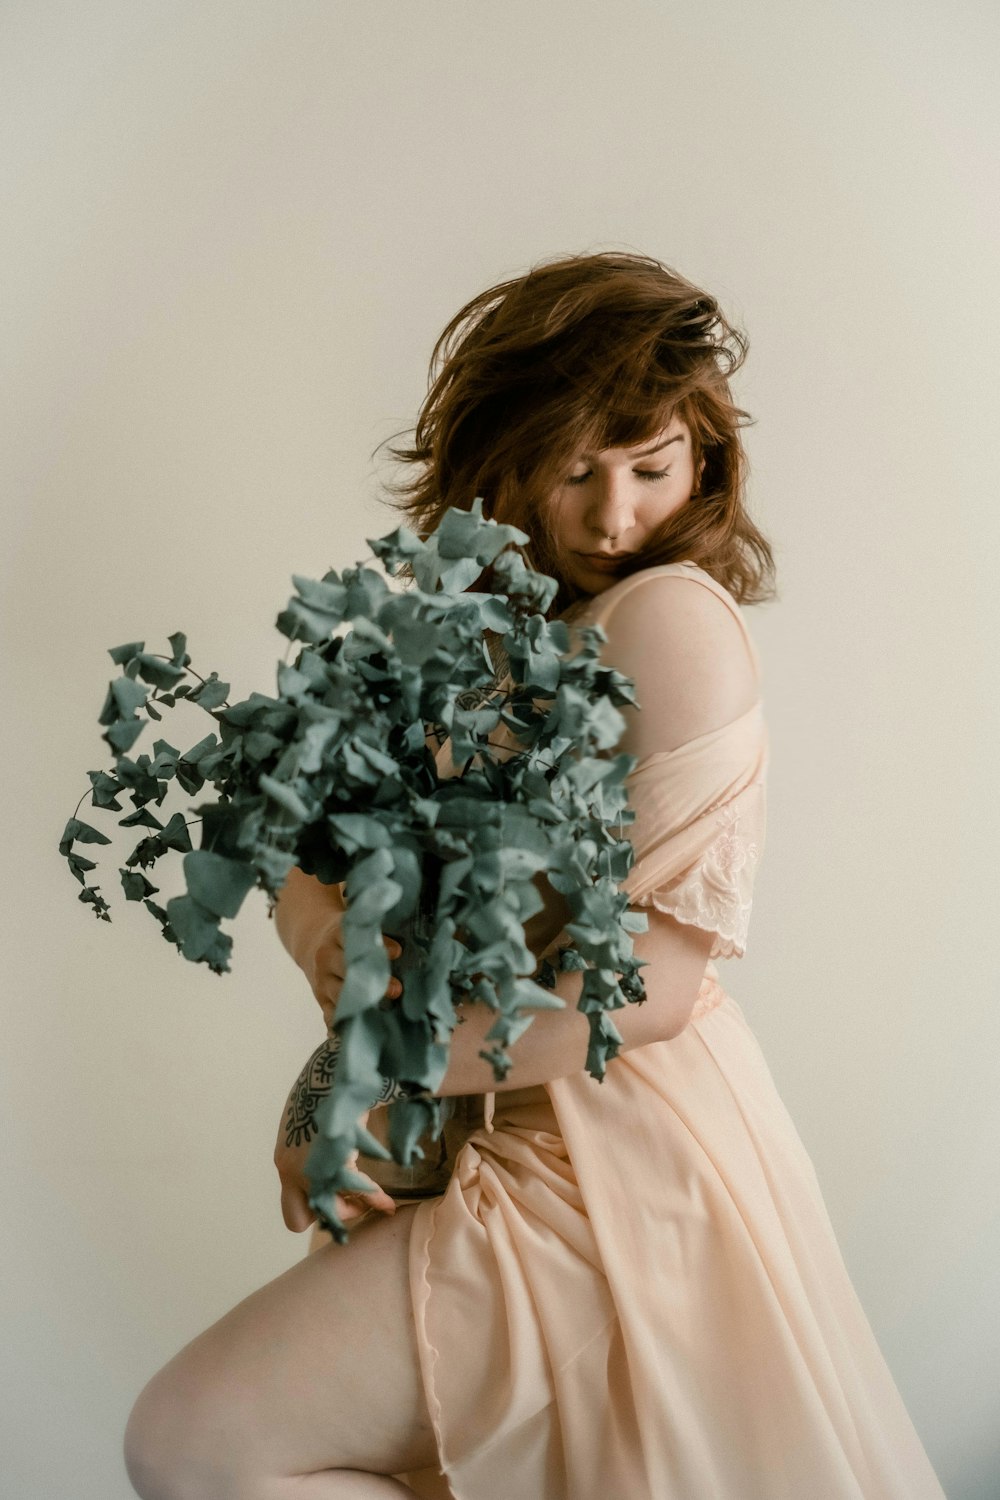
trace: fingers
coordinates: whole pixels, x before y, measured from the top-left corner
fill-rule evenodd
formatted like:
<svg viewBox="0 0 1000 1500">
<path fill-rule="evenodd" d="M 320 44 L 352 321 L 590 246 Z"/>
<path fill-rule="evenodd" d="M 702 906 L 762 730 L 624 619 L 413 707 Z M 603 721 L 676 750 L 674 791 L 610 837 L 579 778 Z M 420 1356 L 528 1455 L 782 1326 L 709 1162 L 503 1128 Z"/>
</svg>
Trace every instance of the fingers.
<svg viewBox="0 0 1000 1500">
<path fill-rule="evenodd" d="M 402 956 L 402 948 L 398 941 L 385 935 L 383 939 L 390 961 L 394 961 Z M 393 975 L 387 984 L 386 995 L 391 998 L 398 998 L 402 993 L 402 983 Z"/>
<path fill-rule="evenodd" d="M 390 1215 L 395 1213 L 397 1206 L 394 1199 L 380 1187 L 376 1187 L 373 1192 L 361 1195 L 369 1206 L 379 1211 Z"/>
<path fill-rule="evenodd" d="M 367 1204 L 361 1203 L 352 1197 L 338 1194 L 335 1197 L 336 1213 L 343 1223 L 347 1224 L 363 1216 L 368 1210 Z"/>
<path fill-rule="evenodd" d="M 395 1202 L 381 1191 L 378 1201 L 372 1201 L 372 1195 L 363 1194 L 349 1195 L 336 1194 L 337 1210 L 339 1215 L 345 1223 L 361 1217 L 374 1210 L 390 1216 L 396 1212 Z"/>
<path fill-rule="evenodd" d="M 325 964 L 331 972 L 337 972 L 341 978 L 344 964 L 343 935 L 340 926 L 328 934 L 317 947 L 317 953 L 321 955 Z M 398 941 L 390 936 L 383 934 L 383 942 L 392 961 L 402 956 L 402 948 Z"/>
<path fill-rule="evenodd" d="M 371 1193 L 335 1194 L 337 1216 L 346 1224 L 359 1218 L 372 1209 L 390 1215 L 396 1212 L 396 1202 L 378 1186 Z M 283 1181 L 281 1192 L 281 1208 L 283 1220 L 287 1229 L 295 1233 L 302 1233 L 317 1221 L 318 1215 L 310 1208 L 306 1190 L 297 1184 Z"/>
<path fill-rule="evenodd" d="M 333 1012 L 344 981 L 346 965 L 338 931 L 323 945 L 317 949 L 314 962 L 313 988 L 324 1012 L 327 1026 L 331 1024 Z M 402 956 L 402 947 L 396 939 L 383 935 L 383 942 L 391 962 Z M 398 998 L 402 993 L 402 984 L 395 976 L 391 976 L 386 986 L 386 995 L 390 998 Z"/>
<path fill-rule="evenodd" d="M 281 1187 L 281 1211 L 286 1228 L 295 1233 L 300 1233 L 310 1227 L 317 1217 L 309 1206 L 307 1194 L 299 1186 L 283 1180 Z"/>
<path fill-rule="evenodd" d="M 364 1179 L 370 1184 L 370 1188 L 345 1195 L 350 1198 L 362 1200 L 364 1208 L 373 1208 L 383 1213 L 392 1214 L 396 1211 L 396 1201 L 369 1177 Z M 357 1170 L 357 1151 L 350 1157 L 350 1165 L 352 1170 Z"/>
</svg>

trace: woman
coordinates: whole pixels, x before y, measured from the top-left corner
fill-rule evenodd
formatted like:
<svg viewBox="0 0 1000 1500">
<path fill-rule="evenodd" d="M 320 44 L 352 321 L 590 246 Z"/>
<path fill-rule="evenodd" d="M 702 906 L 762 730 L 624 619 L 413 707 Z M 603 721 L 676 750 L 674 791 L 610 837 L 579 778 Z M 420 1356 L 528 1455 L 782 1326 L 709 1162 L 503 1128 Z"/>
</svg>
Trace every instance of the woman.
<svg viewBox="0 0 1000 1500">
<path fill-rule="evenodd" d="M 579 976 L 560 975 L 564 1010 L 541 1012 L 512 1048 L 513 1069 L 502 1085 L 478 1055 L 493 1013 L 474 1005 L 457 1029 L 440 1095 L 462 1103 L 443 1176 L 436 1162 L 416 1203 L 378 1187 L 341 1204 L 357 1224 L 346 1248 L 325 1243 L 189 1344 L 146 1387 L 129 1418 L 125 1461 L 139 1495 L 162 1500 L 439 1495 L 465 1500 L 926 1500 L 943 1495 L 853 1291 L 810 1163 L 738 1003 L 721 989 L 712 958 L 743 955 L 755 872 L 763 848 L 767 742 L 756 653 L 739 606 L 774 596 L 772 551 L 744 509 L 746 462 L 729 381 L 747 349 L 711 297 L 651 258 L 601 253 L 546 263 L 473 299 L 447 327 L 433 353 L 440 365 L 404 459 L 417 474 L 399 493 L 422 533 L 431 532 L 446 507 L 483 495 L 486 512 L 529 533 L 528 561 L 560 580 L 553 612 L 605 627 L 605 659 L 635 679 L 641 711 L 629 711 L 621 746 L 639 761 L 629 780 L 636 860 L 625 886 L 650 925 L 636 940 L 649 998 L 614 1015 L 624 1043 L 600 1085 L 583 1070 L 588 1024 L 576 1008 Z M 340 893 L 294 870 L 277 908 L 278 931 L 331 1019 L 343 970 Z M 303 1169 L 308 1149 L 282 1123 L 276 1154 L 286 1225 L 301 1230 L 311 1223 Z M 527 935 L 539 957 L 557 941 L 566 915 L 552 895 Z"/>
</svg>

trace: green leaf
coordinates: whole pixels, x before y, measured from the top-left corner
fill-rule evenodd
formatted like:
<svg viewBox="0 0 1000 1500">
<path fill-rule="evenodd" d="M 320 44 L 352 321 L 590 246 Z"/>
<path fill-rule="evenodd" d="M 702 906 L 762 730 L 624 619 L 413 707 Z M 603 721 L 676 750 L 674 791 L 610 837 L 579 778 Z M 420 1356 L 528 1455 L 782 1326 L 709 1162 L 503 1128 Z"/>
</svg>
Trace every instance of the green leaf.
<svg viewBox="0 0 1000 1500">
<path fill-rule="evenodd" d="M 460 592 L 469 587 L 478 580 L 482 572 L 482 567 L 475 559 L 460 558 L 444 565 L 438 570 L 441 589 L 453 592 Z"/>
<path fill-rule="evenodd" d="M 60 841 L 59 850 L 61 854 L 68 856 L 72 842 L 106 844 L 111 842 L 110 838 L 90 825 L 74 817 L 68 820 Z"/>
<path fill-rule="evenodd" d="M 173 663 L 178 666 L 187 666 L 190 662 L 190 658 L 186 653 L 186 635 L 180 632 L 175 632 L 168 637 L 171 648 Z"/>
<path fill-rule="evenodd" d="M 439 555 L 445 559 L 461 559 L 470 557 L 484 566 L 492 561 L 509 545 L 525 545 L 529 539 L 527 534 L 515 527 L 484 519 L 482 497 L 477 497 L 469 511 L 453 508 L 447 511 L 438 526 L 435 535 Z"/>
<path fill-rule="evenodd" d="M 122 868 L 119 872 L 123 889 L 127 900 L 134 901 L 141 901 L 157 892 L 158 888 L 154 886 L 140 873 Z"/>
<path fill-rule="evenodd" d="M 363 1127 L 359 1126 L 357 1132 L 357 1145 L 362 1154 L 382 1160 L 391 1161 L 392 1157 L 391 1151 L 376 1137 Z"/>
<path fill-rule="evenodd" d="M 145 682 L 168 691 L 174 687 L 184 676 L 184 669 L 170 661 L 166 661 L 155 655 L 140 652 L 137 657 L 139 675 Z"/>
<path fill-rule="evenodd" d="M 162 935 L 168 942 L 177 943 L 176 936 L 169 924 L 166 911 L 148 898 L 143 903 L 148 911 L 161 923 Z"/>
<path fill-rule="evenodd" d="M 277 683 L 279 692 L 282 696 L 295 701 L 309 693 L 312 687 L 311 679 L 303 672 L 285 663 L 279 663 L 277 670 Z"/>
<path fill-rule="evenodd" d="M 418 1142 L 428 1131 L 439 1132 L 440 1101 L 435 1099 L 396 1099 L 389 1105 L 388 1116 L 390 1145 L 394 1158 L 403 1165 L 410 1166 L 414 1158 L 423 1159 L 424 1153 Z"/>
<path fill-rule="evenodd" d="M 348 593 L 344 584 L 338 581 L 336 573 L 331 573 L 324 581 L 318 581 L 299 575 L 292 575 L 292 581 L 301 599 L 312 608 L 322 610 L 332 616 L 340 616 Z"/>
<path fill-rule="evenodd" d="M 493 1068 L 495 1081 L 501 1083 L 505 1080 L 512 1066 L 512 1060 L 499 1048 L 481 1050 L 477 1055 Z"/>
<path fill-rule="evenodd" d="M 204 910 L 219 917 L 231 918 L 236 916 L 247 893 L 256 884 L 256 872 L 252 866 L 206 850 L 196 850 L 185 855 L 183 862 L 184 873 L 189 893 Z"/>
<path fill-rule="evenodd" d="M 268 759 L 283 748 L 283 741 L 276 736 L 265 731 L 249 730 L 243 738 L 243 748 L 245 757 L 254 763 L 259 763 Z M 302 769 L 310 769 L 304 763 Z"/>
<path fill-rule="evenodd" d="M 259 778 L 259 786 L 272 800 L 298 820 L 304 822 L 310 818 L 309 809 L 295 790 L 286 784 L 279 782 L 270 776 L 263 774 Z"/>
<path fill-rule="evenodd" d="M 116 800 L 118 794 L 124 790 L 122 783 L 103 771 L 88 771 L 88 776 L 93 786 L 92 801 L 94 806 L 103 807 L 117 811 L 122 810 L 122 804 Z"/>
<path fill-rule="evenodd" d="M 117 820 L 120 827 L 144 826 L 151 827 L 159 831 L 164 826 L 146 807 L 142 807 L 124 818 Z"/>
<path fill-rule="evenodd" d="M 207 769 L 211 758 L 216 752 L 219 742 L 213 733 L 204 738 L 178 759 L 176 770 L 177 780 L 184 790 L 192 793 L 201 789 L 207 777 Z"/>
<path fill-rule="evenodd" d="M 331 580 L 320 582 L 293 575 L 293 581 L 300 597 L 290 599 L 286 609 L 279 614 L 276 621 L 277 628 L 286 636 L 311 642 L 320 642 L 328 638 L 345 617 L 343 613 L 346 602 L 346 592 L 343 585 Z"/>
<path fill-rule="evenodd" d="M 144 869 L 149 867 L 167 852 L 167 847 L 159 835 L 155 834 L 139 841 L 126 860 L 126 865 L 130 867 L 137 865 Z"/>
<path fill-rule="evenodd" d="M 109 649 L 109 654 L 116 665 L 125 665 L 134 657 L 144 650 L 145 641 L 137 641 Z"/>
<path fill-rule="evenodd" d="M 566 1002 L 529 978 L 516 981 L 514 988 L 517 1006 L 530 1010 L 552 1010 L 565 1008 Z"/>
<path fill-rule="evenodd" d="M 414 558 L 424 552 L 425 546 L 414 533 L 402 526 L 393 532 L 382 538 L 368 540 L 368 544 L 373 552 L 383 563 L 388 573 L 393 576 Z"/>
<path fill-rule="evenodd" d="M 137 709 L 146 704 L 147 690 L 128 677 L 120 677 L 109 684 L 109 692 L 115 712 L 109 707 L 105 711 L 110 717 L 101 716 L 100 723 L 111 723 L 115 717 L 129 719 Z"/>
<path fill-rule="evenodd" d="M 349 661 L 358 656 L 370 656 L 378 651 L 390 657 L 393 649 L 391 640 L 380 626 L 361 615 L 355 620 L 353 628 L 345 641 L 342 660 Z"/>
<path fill-rule="evenodd" d="M 112 724 L 102 737 L 119 753 L 125 753 L 133 746 L 145 725 L 145 721 L 137 719 L 120 721 Z"/>
<path fill-rule="evenodd" d="M 155 757 L 150 767 L 151 775 L 158 778 L 170 778 L 175 774 L 180 752 L 166 741 L 161 739 L 155 741 L 153 746 Z"/>
<path fill-rule="evenodd" d="M 107 903 L 99 893 L 99 887 L 84 887 L 78 894 L 78 899 L 82 902 L 90 904 L 93 909 L 95 917 L 106 922 L 111 920 L 109 915 L 110 909 Z"/>
<path fill-rule="evenodd" d="M 291 869 L 297 863 L 294 853 L 271 847 L 256 850 L 254 864 L 268 890 L 275 891 L 283 885 Z"/>
<path fill-rule="evenodd" d="M 248 698 L 226 708 L 218 717 L 224 724 L 242 728 L 248 725 L 259 729 L 266 718 L 268 710 L 282 707 L 280 700 L 264 694 L 252 692 Z"/>
<path fill-rule="evenodd" d="M 353 855 L 362 849 L 390 848 L 394 840 L 385 822 L 369 814 L 355 813 L 330 814 L 326 823 L 335 832 L 337 845 Z"/>
<path fill-rule="evenodd" d="M 190 764 L 196 764 L 217 748 L 220 742 L 214 733 L 210 733 L 199 741 L 179 759 Z"/>
<path fill-rule="evenodd" d="M 338 621 L 332 616 L 311 609 L 300 601 L 293 600 L 276 618 L 276 625 L 279 631 L 290 638 L 312 642 L 321 642 L 329 638 Z"/>
<path fill-rule="evenodd" d="M 217 917 L 188 894 L 170 899 L 166 908 L 168 920 L 184 956 L 193 961 L 209 961 L 211 966 L 221 965 L 224 969 L 232 939 L 220 933 Z"/>
<path fill-rule="evenodd" d="M 175 812 L 168 821 L 160 837 L 162 842 L 166 847 L 182 852 L 190 850 L 192 845 L 186 824 L 182 814 Z"/>
<path fill-rule="evenodd" d="M 212 672 L 206 681 L 190 691 L 188 695 L 189 701 L 197 703 L 202 709 L 209 711 L 219 707 L 224 703 L 230 690 L 230 684 L 219 680 L 216 673 Z"/>
<path fill-rule="evenodd" d="M 531 1015 L 514 1018 L 503 1014 L 494 1023 L 486 1034 L 484 1041 L 499 1041 L 503 1047 L 508 1047 L 522 1035 L 530 1026 L 533 1019 Z"/>
</svg>

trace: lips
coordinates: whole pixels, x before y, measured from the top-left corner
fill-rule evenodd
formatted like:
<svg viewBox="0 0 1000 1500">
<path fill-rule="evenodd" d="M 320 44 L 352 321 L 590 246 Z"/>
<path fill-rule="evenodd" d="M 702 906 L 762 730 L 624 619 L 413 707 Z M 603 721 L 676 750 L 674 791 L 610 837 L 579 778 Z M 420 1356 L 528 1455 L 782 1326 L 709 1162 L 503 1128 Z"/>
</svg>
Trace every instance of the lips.
<svg viewBox="0 0 1000 1500">
<path fill-rule="evenodd" d="M 605 570 L 616 568 L 629 559 L 633 554 L 625 552 L 615 554 L 593 553 L 577 553 L 590 565 Z"/>
</svg>

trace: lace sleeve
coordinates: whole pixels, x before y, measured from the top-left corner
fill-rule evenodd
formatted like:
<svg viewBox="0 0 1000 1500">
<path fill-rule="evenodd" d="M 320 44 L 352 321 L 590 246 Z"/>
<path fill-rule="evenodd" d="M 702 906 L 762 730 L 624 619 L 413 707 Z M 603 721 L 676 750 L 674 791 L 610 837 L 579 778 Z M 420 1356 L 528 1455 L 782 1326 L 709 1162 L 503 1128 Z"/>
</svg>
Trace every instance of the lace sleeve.
<svg viewBox="0 0 1000 1500">
<path fill-rule="evenodd" d="M 633 899 L 636 906 L 649 906 L 673 916 L 677 921 L 715 933 L 709 959 L 744 956 L 752 903 L 754 877 L 763 847 L 763 783 L 752 783 L 740 796 L 708 815 L 712 828 L 705 833 L 709 840 L 691 867 Z"/>
<path fill-rule="evenodd" d="M 626 886 L 634 906 L 649 906 L 715 935 L 709 959 L 744 956 L 754 880 L 764 843 L 767 736 L 763 717 L 758 657 L 741 611 L 730 593 L 701 569 L 678 563 L 630 576 L 600 600 L 597 615 L 608 636 L 604 659 L 634 679 L 640 710 L 630 715 L 620 747 L 637 758 L 628 780 L 629 803 L 635 814 L 629 833 L 636 855 Z"/>
</svg>

